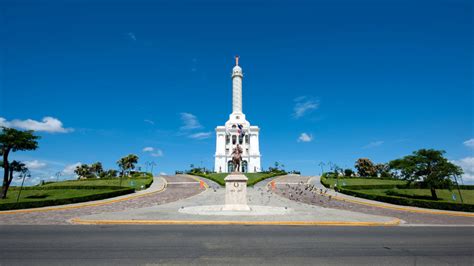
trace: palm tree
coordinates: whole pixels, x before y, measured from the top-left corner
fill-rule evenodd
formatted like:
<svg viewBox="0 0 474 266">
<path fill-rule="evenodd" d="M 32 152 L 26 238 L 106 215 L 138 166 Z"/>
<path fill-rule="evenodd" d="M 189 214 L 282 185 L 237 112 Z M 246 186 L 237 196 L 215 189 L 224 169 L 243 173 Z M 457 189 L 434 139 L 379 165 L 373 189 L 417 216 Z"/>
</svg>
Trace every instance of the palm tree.
<svg viewBox="0 0 474 266">
<path fill-rule="evenodd" d="M 79 177 L 80 178 L 88 178 L 92 176 L 92 172 L 90 166 L 86 164 L 82 164 L 82 165 L 77 166 L 75 170 L 74 171 Z"/>
<path fill-rule="evenodd" d="M 122 177 L 124 176 L 127 171 L 129 176 L 130 174 L 130 170 L 135 168 L 135 166 L 137 163 L 139 158 L 138 156 L 133 154 L 130 154 L 118 160 L 117 163 L 119 167 L 121 170 L 120 183 L 120 187 L 122 182 Z"/>
<path fill-rule="evenodd" d="M 95 162 L 97 163 L 93 163 L 90 167 L 91 170 L 98 178 L 104 170 L 103 171 L 103 167 L 101 163 L 102 162 Z"/>
</svg>

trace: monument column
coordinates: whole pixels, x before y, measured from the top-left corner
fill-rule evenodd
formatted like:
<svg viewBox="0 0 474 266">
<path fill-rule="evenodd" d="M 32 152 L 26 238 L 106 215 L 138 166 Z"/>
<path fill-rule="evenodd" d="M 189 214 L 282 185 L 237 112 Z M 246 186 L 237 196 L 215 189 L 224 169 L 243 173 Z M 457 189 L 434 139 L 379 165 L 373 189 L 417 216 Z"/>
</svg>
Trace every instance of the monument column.
<svg viewBox="0 0 474 266">
<path fill-rule="evenodd" d="M 242 113 L 242 81 L 243 75 L 242 70 L 238 64 L 239 58 L 237 55 L 235 58 L 236 65 L 233 69 L 232 77 L 233 89 L 233 106 L 232 104 L 233 109 L 232 112 L 235 113 Z"/>
</svg>

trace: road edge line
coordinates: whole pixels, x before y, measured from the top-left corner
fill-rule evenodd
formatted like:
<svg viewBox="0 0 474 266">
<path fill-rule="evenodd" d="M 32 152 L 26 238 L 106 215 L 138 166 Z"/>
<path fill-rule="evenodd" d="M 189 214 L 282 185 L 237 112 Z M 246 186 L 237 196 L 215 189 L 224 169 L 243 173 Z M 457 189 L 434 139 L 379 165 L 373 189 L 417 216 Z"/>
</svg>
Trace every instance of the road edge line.
<svg viewBox="0 0 474 266">
<path fill-rule="evenodd" d="M 397 226 L 401 224 L 401 219 L 396 218 L 386 222 L 361 222 L 339 221 L 229 221 L 221 220 L 217 221 L 195 220 L 83 220 L 79 218 L 74 218 L 69 221 L 74 224 L 89 225 L 272 225 L 295 226 L 362 226 Z"/>
</svg>

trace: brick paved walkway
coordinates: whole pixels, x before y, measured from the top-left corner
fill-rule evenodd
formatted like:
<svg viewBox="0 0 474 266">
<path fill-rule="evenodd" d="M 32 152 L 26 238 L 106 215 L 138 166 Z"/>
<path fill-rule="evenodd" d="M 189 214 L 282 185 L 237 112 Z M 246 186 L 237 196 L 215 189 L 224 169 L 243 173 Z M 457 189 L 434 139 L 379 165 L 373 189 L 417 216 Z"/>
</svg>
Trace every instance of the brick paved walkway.
<svg viewBox="0 0 474 266">
<path fill-rule="evenodd" d="M 308 204 L 329 208 L 352 211 L 376 215 L 395 217 L 405 221 L 409 224 L 428 224 L 451 225 L 474 225 L 474 217 L 466 217 L 430 214 L 409 212 L 407 211 L 395 210 L 373 206 L 364 205 L 346 201 L 336 200 L 331 197 L 305 190 L 306 184 L 310 177 L 292 176 L 288 175 L 281 178 L 277 178 L 275 181 L 277 185 L 275 193 L 286 198 Z"/>
</svg>

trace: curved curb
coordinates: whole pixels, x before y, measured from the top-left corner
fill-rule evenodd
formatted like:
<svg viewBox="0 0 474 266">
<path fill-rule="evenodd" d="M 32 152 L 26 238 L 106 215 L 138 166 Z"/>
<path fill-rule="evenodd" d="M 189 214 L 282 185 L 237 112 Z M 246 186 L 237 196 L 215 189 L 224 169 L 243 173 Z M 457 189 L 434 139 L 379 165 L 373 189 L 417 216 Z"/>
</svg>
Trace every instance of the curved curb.
<svg viewBox="0 0 474 266">
<path fill-rule="evenodd" d="M 0 211 L 0 215 L 16 214 L 21 213 L 43 212 L 52 211 L 65 210 L 82 208 L 87 207 L 91 207 L 105 205 L 137 198 L 146 196 L 157 193 L 160 193 L 166 190 L 167 186 L 167 182 L 165 178 L 163 178 L 164 182 L 163 187 L 156 191 L 148 192 L 139 194 L 135 194 L 135 193 L 125 197 L 117 199 L 105 199 L 98 202 L 88 203 L 79 203 L 71 205 L 65 206 L 55 206 L 35 208 L 15 210 L 5 211 Z"/>
<path fill-rule="evenodd" d="M 78 218 L 74 218 L 69 221 L 74 224 L 89 225 L 160 225 L 272 225 L 295 226 L 371 226 L 396 226 L 400 225 L 401 221 L 400 219 L 396 219 L 386 222 L 360 222 L 338 221 L 224 221 L 226 220 L 218 221 L 194 220 L 83 220 Z"/>
<path fill-rule="evenodd" d="M 352 199 L 343 197 L 340 197 L 335 195 L 331 195 L 331 198 L 337 200 L 341 201 L 345 201 L 368 206 L 376 207 L 401 211 L 416 213 L 420 213 L 436 215 L 456 216 L 461 217 L 474 217 L 474 213 L 470 213 L 462 212 L 457 213 L 453 211 L 445 211 L 433 209 L 423 209 L 421 208 L 413 209 L 417 207 L 405 207 L 401 206 L 399 207 L 395 205 L 394 206 L 386 205 L 390 203 L 377 203 L 375 200 L 374 203 L 357 200 Z M 310 184 L 310 180 L 315 177 L 310 177 L 306 184 Z M 341 194 L 345 195 L 345 194 L 338 192 Z"/>
</svg>

